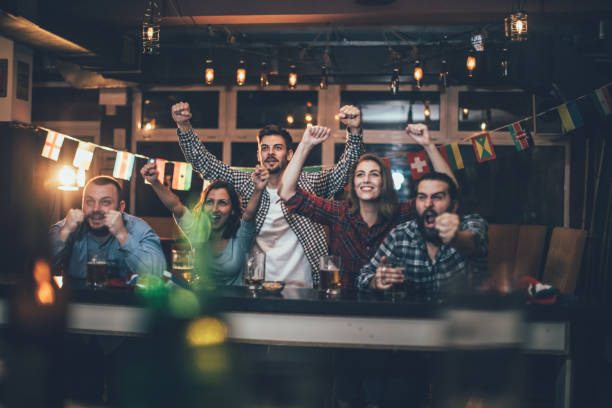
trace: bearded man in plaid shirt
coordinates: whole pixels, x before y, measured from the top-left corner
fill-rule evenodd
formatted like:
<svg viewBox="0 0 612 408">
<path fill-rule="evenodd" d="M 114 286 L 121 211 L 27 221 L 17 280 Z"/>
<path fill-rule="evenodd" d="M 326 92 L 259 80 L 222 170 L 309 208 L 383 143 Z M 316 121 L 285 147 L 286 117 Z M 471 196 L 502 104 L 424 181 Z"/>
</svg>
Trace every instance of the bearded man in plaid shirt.
<svg viewBox="0 0 612 408">
<path fill-rule="evenodd" d="M 323 227 L 302 216 L 288 212 L 278 195 L 277 190 L 284 171 L 293 154 L 291 136 L 286 130 L 269 124 L 258 132 L 258 164 L 269 171 L 268 185 L 263 194 L 256 217 L 257 236 L 255 242 L 256 247 L 266 253 L 266 280 L 281 280 L 286 282 L 287 286 L 310 287 L 317 286 L 319 280 L 318 263 L 321 255 L 327 254 L 327 244 Z M 205 180 L 221 179 L 232 183 L 245 203 L 252 196 L 254 188 L 249 173 L 231 168 L 206 150 L 195 133 L 190 122 L 192 116 L 188 103 L 182 102 L 172 106 L 171 113 L 178 127 L 178 138 L 186 159 Z M 358 108 L 348 105 L 340 109 L 338 117 L 347 128 L 348 134 L 346 148 L 338 163 L 331 168 L 318 172 L 302 172 L 299 178 L 298 185 L 305 190 L 324 198 L 331 198 L 347 184 L 350 168 L 365 150 L 362 137 L 361 114 Z M 305 133 L 312 132 L 318 134 L 329 133 L 331 129 L 318 126 L 311 126 L 306 129 Z"/>
<path fill-rule="evenodd" d="M 388 290 L 394 285 L 405 285 L 411 293 L 429 295 L 461 291 L 480 284 L 486 279 L 488 246 L 487 223 L 483 218 L 476 214 L 461 216 L 457 215 L 457 189 L 454 183 L 447 175 L 433 172 L 425 175 L 417 182 L 416 208 L 418 215 L 418 219 L 397 225 L 385 239 L 372 259 L 361 270 L 357 282 L 360 289 Z"/>
</svg>

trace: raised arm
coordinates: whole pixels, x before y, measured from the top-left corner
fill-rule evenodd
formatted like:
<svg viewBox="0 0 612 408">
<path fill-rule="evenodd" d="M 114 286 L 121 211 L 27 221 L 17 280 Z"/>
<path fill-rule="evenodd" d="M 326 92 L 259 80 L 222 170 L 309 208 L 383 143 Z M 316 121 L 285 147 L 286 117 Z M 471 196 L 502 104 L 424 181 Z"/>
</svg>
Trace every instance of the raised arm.
<svg viewBox="0 0 612 408">
<path fill-rule="evenodd" d="M 439 151 L 431 140 L 427 126 L 423 124 L 408 124 L 406 128 L 407 134 L 416 142 L 423 147 L 432 163 L 435 171 L 446 174 L 452 179 L 457 187 L 460 187 L 450 167 Z"/>
<path fill-rule="evenodd" d="M 181 202 L 178 196 L 171 191 L 168 187 L 160 183 L 158 179 L 158 172 L 155 163 L 147 163 L 140 170 L 142 177 L 150 183 L 155 193 L 162 202 L 173 214 L 176 219 L 180 219 L 185 213 L 185 207 Z"/>
<path fill-rule="evenodd" d="M 253 182 L 254 186 L 254 190 L 247 204 L 245 211 L 243 215 L 243 220 L 250 221 L 254 219 L 258 209 L 263 192 L 267 185 L 269 174 L 268 170 L 261 166 L 257 165 L 253 173 L 251 173 L 251 178 Z"/>
<path fill-rule="evenodd" d="M 232 183 L 237 191 L 240 195 L 250 194 L 250 177 L 247 173 L 232 169 L 209 152 L 205 148 L 195 133 L 190 121 L 192 114 L 188 103 L 184 102 L 180 102 L 171 107 L 172 118 L 176 122 L 178 129 L 178 135 L 179 143 L 187 161 L 192 164 L 194 170 L 200 173 L 204 179 L 209 180 L 221 179 Z"/>
<path fill-rule="evenodd" d="M 328 139 L 331 132 L 330 128 L 318 126 L 309 126 L 306 129 L 300 143 L 295 151 L 293 156 L 285 170 L 282 177 L 278 192 L 280 198 L 286 201 L 295 195 L 298 179 L 301 173 L 303 165 L 308 155 L 313 148 Z"/>
<path fill-rule="evenodd" d="M 341 157 L 338 161 L 332 168 L 316 173 L 308 173 L 308 177 L 314 188 L 314 193 L 319 196 L 325 198 L 332 198 L 339 191 L 341 191 L 348 182 L 351 168 L 356 161 L 365 151 L 365 147 L 363 143 L 361 124 L 361 112 L 357 107 L 350 105 L 346 105 L 341 108 L 338 114 L 339 119 L 347 128 L 348 137 L 345 149 Z"/>
</svg>

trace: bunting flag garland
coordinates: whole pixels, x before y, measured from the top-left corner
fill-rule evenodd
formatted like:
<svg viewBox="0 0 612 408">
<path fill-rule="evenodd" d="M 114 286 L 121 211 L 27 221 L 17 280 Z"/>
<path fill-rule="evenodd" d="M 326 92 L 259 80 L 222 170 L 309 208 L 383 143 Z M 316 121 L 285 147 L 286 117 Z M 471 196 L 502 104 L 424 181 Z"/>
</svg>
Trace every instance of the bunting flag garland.
<svg viewBox="0 0 612 408">
<path fill-rule="evenodd" d="M 411 177 L 415 180 L 417 180 L 425 174 L 431 172 L 427 160 L 427 153 L 423 150 L 415 153 L 405 153 L 408 160 Z"/>
<path fill-rule="evenodd" d="M 89 169 L 91 162 L 93 158 L 93 153 L 96 145 L 86 142 L 79 142 L 78 146 L 77 151 L 74 158 L 73 165 L 78 168 L 81 168 L 85 170 Z"/>
<path fill-rule="evenodd" d="M 384 157 L 383 160 L 388 168 L 391 169 L 390 159 L 388 157 Z"/>
<path fill-rule="evenodd" d="M 605 86 L 590 93 L 590 96 L 593 101 L 596 108 L 598 110 L 602 117 L 605 117 L 611 113 L 612 113 L 612 97 L 609 90 Z"/>
<path fill-rule="evenodd" d="M 157 179 L 162 185 L 164 184 L 165 172 L 165 168 L 167 161 L 168 160 L 156 158 L 158 159 L 155 159 L 156 168 L 158 175 Z M 150 183 L 149 183 L 145 178 L 145 184 L 152 184 Z"/>
<path fill-rule="evenodd" d="M 58 160 L 59 155 L 64 139 L 64 135 L 60 133 L 53 131 L 48 131 L 46 139 L 41 155 L 46 158 L 56 161 Z"/>
<path fill-rule="evenodd" d="M 557 109 L 562 122 L 562 125 L 565 133 L 572 131 L 584 125 L 582 117 L 576 103 L 573 101 L 562 105 Z"/>
<path fill-rule="evenodd" d="M 464 168 L 463 160 L 460 151 L 458 144 L 457 142 L 445 145 L 439 146 L 439 150 L 441 154 L 445 160 L 453 170 L 459 170 Z"/>
<path fill-rule="evenodd" d="M 490 136 L 488 132 L 484 132 L 471 137 L 471 139 L 476 157 L 476 158 L 479 163 L 491 160 L 495 160 L 496 156 Z"/>
<path fill-rule="evenodd" d="M 133 154 L 126 152 L 121 151 L 117 153 L 113 173 L 113 177 L 122 179 L 130 181 L 131 177 L 135 158 Z"/>
<path fill-rule="evenodd" d="M 188 163 L 182 162 L 175 162 L 174 165 L 174 169 L 172 183 L 172 189 L 177 190 L 188 190 L 191 188 L 192 170 L 192 165 Z"/>
<path fill-rule="evenodd" d="M 511 135 L 515 145 L 517 151 L 523 151 L 528 149 L 534 146 L 534 143 L 530 133 L 523 128 L 520 122 L 516 122 L 507 127 Z"/>
</svg>

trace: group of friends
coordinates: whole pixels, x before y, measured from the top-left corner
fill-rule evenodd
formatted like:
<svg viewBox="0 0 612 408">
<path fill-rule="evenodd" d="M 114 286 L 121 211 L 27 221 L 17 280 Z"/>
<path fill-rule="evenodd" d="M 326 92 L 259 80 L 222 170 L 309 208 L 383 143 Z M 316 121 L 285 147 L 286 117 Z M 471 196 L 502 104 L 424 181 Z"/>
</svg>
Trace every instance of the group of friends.
<svg viewBox="0 0 612 408">
<path fill-rule="evenodd" d="M 330 137 L 331 129 L 321 126 L 308 126 L 295 151 L 289 131 L 274 125 L 265 126 L 257 134 L 257 167 L 251 172 L 231 168 L 206 150 L 191 125 L 192 114 L 188 103 L 182 102 L 172 106 L 171 114 L 178 127 L 178 140 L 186 159 L 205 180 L 211 180 L 193 209 L 187 208 L 173 192 L 159 180 L 155 163 L 146 163 L 139 171 L 169 211 L 194 248 L 208 254 L 206 268 L 216 283 L 222 285 L 242 285 L 245 256 L 255 247 L 266 254 L 266 280 L 284 281 L 287 286 L 312 288 L 319 285 L 319 258 L 328 253 L 342 257 L 341 286 L 368 290 L 387 290 L 397 283 L 408 282 L 414 290 L 431 294 L 477 286 L 486 278 L 487 222 L 477 214 L 459 215 L 458 184 L 450 168 L 431 139 L 427 127 L 422 124 L 408 124 L 406 134 L 425 150 L 435 170 L 416 181 L 416 198 L 399 203 L 388 164 L 376 154 L 365 153 L 360 110 L 350 104 L 339 109 L 338 118 L 347 127 L 347 138 L 344 152 L 336 164 L 319 172 L 305 172 L 302 168 L 310 151 Z M 158 236 L 144 220 L 126 213 L 120 184 L 110 176 L 99 176 L 90 180 L 84 188 L 81 209 L 70 209 L 65 218 L 51 227 L 50 234 L 52 253 L 55 263 L 63 267 L 65 276 L 75 280 L 85 280 L 88 261 L 95 257 L 105 259 L 121 277 L 128 279 L 134 274 L 161 275 L 166 268 L 166 262 Z M 347 200 L 335 200 L 334 196 L 348 185 Z"/>
</svg>

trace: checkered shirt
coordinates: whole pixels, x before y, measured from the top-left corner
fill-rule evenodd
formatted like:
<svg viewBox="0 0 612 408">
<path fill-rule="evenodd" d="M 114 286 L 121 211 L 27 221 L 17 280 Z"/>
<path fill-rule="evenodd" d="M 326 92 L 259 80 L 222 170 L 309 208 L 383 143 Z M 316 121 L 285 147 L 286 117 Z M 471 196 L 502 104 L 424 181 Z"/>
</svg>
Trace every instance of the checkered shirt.
<svg viewBox="0 0 612 408">
<path fill-rule="evenodd" d="M 233 184 L 242 199 L 245 206 L 255 189 L 251 179 L 250 173 L 234 169 L 217 159 L 214 155 L 207 151 L 193 130 L 183 133 L 177 130 L 179 142 L 187 161 L 191 163 L 194 169 L 206 180 L 222 179 Z M 331 198 L 347 184 L 350 168 L 365 151 L 361 132 L 354 134 L 348 133 L 346 148 L 338 163 L 332 167 L 318 172 L 302 172 L 298 180 L 298 186 L 311 193 L 324 198 Z M 282 202 L 282 210 L 285 218 L 301 244 L 311 266 L 313 285 L 317 286 L 319 281 L 318 265 L 320 256 L 328 253 L 324 227 L 300 215 L 289 213 Z M 269 211 L 270 199 L 268 192 L 264 190 L 256 218 L 257 232 L 259 232 Z"/>
<path fill-rule="evenodd" d="M 428 254 L 426 242 L 418 228 L 417 222 L 413 220 L 399 225 L 394 228 L 383 242 L 372 259 L 361 270 L 357 280 L 358 287 L 363 290 L 370 290 L 370 281 L 374 276 L 383 256 L 405 266 L 405 277 L 411 291 L 421 294 L 431 295 L 439 293 L 447 293 L 461 290 L 480 283 L 485 279 L 487 272 L 488 239 L 487 234 L 488 225 L 484 219 L 478 215 L 474 214 L 461 217 L 459 230 L 468 230 L 473 232 L 475 241 L 475 250 L 470 256 L 464 257 L 455 249 L 448 245 L 441 245 L 432 262 Z"/>
</svg>

